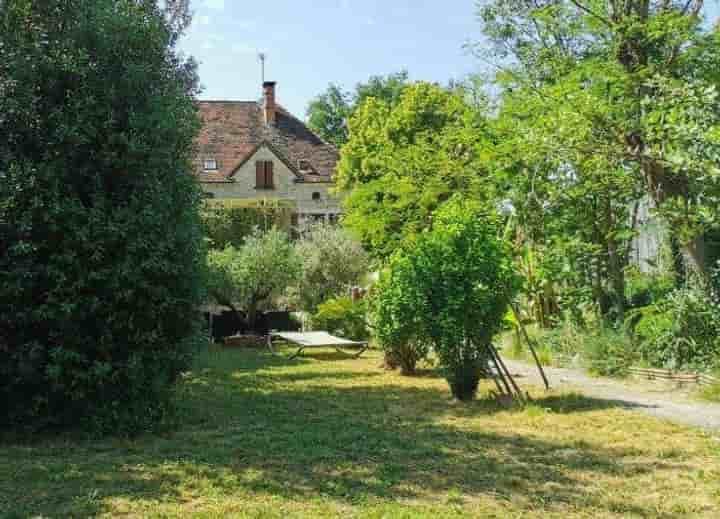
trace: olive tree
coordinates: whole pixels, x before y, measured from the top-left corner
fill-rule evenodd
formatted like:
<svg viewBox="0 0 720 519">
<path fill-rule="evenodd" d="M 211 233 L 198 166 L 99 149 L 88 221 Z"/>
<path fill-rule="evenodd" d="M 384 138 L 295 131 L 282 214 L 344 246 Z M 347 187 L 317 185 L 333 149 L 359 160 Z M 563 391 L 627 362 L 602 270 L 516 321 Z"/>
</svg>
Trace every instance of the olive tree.
<svg viewBox="0 0 720 519">
<path fill-rule="evenodd" d="M 211 250 L 208 255 L 208 293 L 218 304 L 229 307 L 245 320 L 250 329 L 255 329 L 258 312 L 268 308 L 279 297 L 284 295 L 289 286 L 297 281 L 301 269 L 299 259 L 287 234 L 275 228 L 265 233 L 257 229 L 239 249 L 230 245 L 221 250 Z"/>
<path fill-rule="evenodd" d="M 333 297 L 345 295 L 351 287 L 361 282 L 363 277 L 368 271 L 368 257 L 359 242 L 341 227 L 328 224 L 316 224 L 307 231 L 297 243 L 296 249 L 302 264 L 302 272 L 296 290 L 296 296 L 300 306 L 305 311 L 314 312 L 320 304 Z"/>
</svg>

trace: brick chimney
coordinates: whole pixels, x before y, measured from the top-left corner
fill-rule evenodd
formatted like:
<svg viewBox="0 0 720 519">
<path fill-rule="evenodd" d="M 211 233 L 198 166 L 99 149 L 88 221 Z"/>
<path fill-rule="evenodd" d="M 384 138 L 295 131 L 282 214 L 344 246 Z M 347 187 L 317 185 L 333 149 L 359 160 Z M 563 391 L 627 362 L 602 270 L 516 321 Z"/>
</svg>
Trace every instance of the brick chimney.
<svg viewBox="0 0 720 519">
<path fill-rule="evenodd" d="M 270 81 L 263 82 L 264 102 L 264 110 L 265 122 L 267 125 L 271 125 L 275 124 L 276 118 L 276 97 L 275 93 L 276 82 Z"/>
</svg>

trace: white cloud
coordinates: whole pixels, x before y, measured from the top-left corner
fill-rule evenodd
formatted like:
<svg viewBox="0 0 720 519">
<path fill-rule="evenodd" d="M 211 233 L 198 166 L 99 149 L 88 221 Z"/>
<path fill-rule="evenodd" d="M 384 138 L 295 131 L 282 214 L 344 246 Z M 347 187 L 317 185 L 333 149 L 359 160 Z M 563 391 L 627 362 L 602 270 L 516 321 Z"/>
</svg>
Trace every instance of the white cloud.
<svg viewBox="0 0 720 519">
<path fill-rule="evenodd" d="M 211 20 L 209 16 L 203 15 L 202 16 L 198 16 L 196 19 L 198 25 L 202 26 L 206 26 L 210 24 Z"/>
</svg>

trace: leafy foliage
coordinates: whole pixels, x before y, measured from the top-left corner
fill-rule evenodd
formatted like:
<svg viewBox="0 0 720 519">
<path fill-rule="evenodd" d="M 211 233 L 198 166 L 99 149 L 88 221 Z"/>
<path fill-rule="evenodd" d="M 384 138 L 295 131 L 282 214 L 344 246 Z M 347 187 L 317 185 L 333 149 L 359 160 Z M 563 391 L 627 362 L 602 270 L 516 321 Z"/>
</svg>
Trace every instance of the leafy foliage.
<svg viewBox="0 0 720 519">
<path fill-rule="evenodd" d="M 309 312 L 314 312 L 320 304 L 331 298 L 348 293 L 350 288 L 359 284 L 368 271 L 368 257 L 359 243 L 340 227 L 329 224 L 316 224 L 306 231 L 296 245 L 297 254 L 302 264 L 302 272 L 296 289 L 296 297 L 302 309 Z"/>
<path fill-rule="evenodd" d="M 671 293 L 675 288 L 676 281 L 673 275 L 661 271 L 657 273 L 643 273 L 636 269 L 628 269 L 629 271 L 627 286 L 627 294 L 628 306 L 631 308 L 638 308 L 658 303 Z"/>
<path fill-rule="evenodd" d="M 347 92 L 337 85 L 331 83 L 325 91 L 310 101 L 307 110 L 308 126 L 326 141 L 340 148 L 348 141 L 348 121 L 357 109 L 369 98 L 379 99 L 392 105 L 397 103 L 403 90 L 408 85 L 408 75 L 406 71 L 402 71 L 384 76 L 373 76 L 366 82 L 357 84 L 354 93 Z"/>
<path fill-rule="evenodd" d="M 388 366 L 393 368 L 399 366 L 404 375 L 414 374 L 419 361 L 427 358 L 432 344 L 431 340 L 423 331 L 423 321 L 426 309 L 419 306 L 425 303 L 417 273 L 411 260 L 406 254 L 399 252 L 392 258 L 388 269 L 381 273 L 378 283 L 373 287 L 371 302 L 371 320 L 374 337 L 385 352 Z"/>
<path fill-rule="evenodd" d="M 498 237 L 498 220 L 492 213 L 455 196 L 435 214 L 433 229 L 419 235 L 412 246 L 393 256 L 388 271 L 381 278 L 374 301 L 374 327 L 378 341 L 392 352 L 400 346 L 417 343 L 421 354 L 431 345 L 447 374 L 454 396 L 461 399 L 472 398 L 481 371 L 487 363 L 487 348 L 494 336 L 502 327 L 509 297 L 514 293 L 516 280 L 507 246 Z"/>
<path fill-rule="evenodd" d="M 319 305 L 317 311 L 312 317 L 312 328 L 318 330 L 324 330 L 342 337 L 357 341 L 367 341 L 370 335 L 367 320 L 367 304 L 365 300 L 354 301 L 348 296 L 330 299 Z"/>
<path fill-rule="evenodd" d="M 632 341 L 624 334 L 610 328 L 601 328 L 583 336 L 582 342 L 583 354 L 591 372 L 602 376 L 623 376 L 627 374 L 627 369 L 638 361 L 638 355 Z"/>
<path fill-rule="evenodd" d="M 265 233 L 258 229 L 248 237 L 239 249 L 229 245 L 224 250 L 211 250 L 208 255 L 208 292 L 216 302 L 244 315 L 251 330 L 255 328 L 258 311 L 268 309 L 280 296 L 284 295 L 288 287 L 297 281 L 301 271 L 301 264 L 294 247 L 287 234 L 275 228 Z"/>
<path fill-rule="evenodd" d="M 374 258 L 387 259 L 400 244 L 429 227 L 433 212 L 455 192 L 475 196 L 487 196 L 483 179 L 478 173 L 483 171 L 483 144 L 487 143 L 488 133 L 484 122 L 461 95 L 428 83 L 418 83 L 404 88 L 397 106 L 371 97 L 361 106 L 350 121 L 350 139 L 343 149 L 337 179 L 340 188 L 350 192 L 344 203 L 346 213 L 344 224 L 359 236 L 366 249 Z"/>
<path fill-rule="evenodd" d="M 254 202 L 230 200 L 206 200 L 202 212 L 203 222 L 210 247 L 214 249 L 223 249 L 229 245 L 237 248 L 243 244 L 246 238 L 258 229 L 267 231 L 274 227 L 287 231 L 290 230 L 293 208 L 276 201 L 264 201 Z"/>
<path fill-rule="evenodd" d="M 46 1 L 6 0 L 0 13 L 0 306 L 0 422 L 37 427 L 81 425 L 100 433 L 131 434 L 151 429 L 168 418 L 173 383 L 187 364 L 198 333 L 197 310 L 201 297 L 202 236 L 197 214 L 199 198 L 190 167 L 193 141 L 199 125 L 193 100 L 196 76 L 192 62 L 182 61 L 173 46 L 184 23 L 178 1 L 171 17 L 153 1 L 107 0 Z"/>
<path fill-rule="evenodd" d="M 640 317 L 634 330 L 640 356 L 643 361 L 653 366 L 679 370 L 693 370 L 706 371 L 720 365 L 720 309 L 717 304 L 707 298 L 701 291 L 691 288 L 683 288 L 673 292 L 657 304 L 642 308 L 637 312 Z"/>
<path fill-rule="evenodd" d="M 548 1 L 506 0 L 485 2 L 479 9 L 485 34 L 495 44 L 490 53 L 502 69 L 497 79 L 503 95 L 503 110 L 508 110 L 507 126 L 525 145 L 512 144 L 510 176 L 526 167 L 532 184 L 542 190 L 557 187 L 560 202 L 566 192 L 579 203 L 574 211 L 588 211 L 583 240 L 598 247 L 596 257 L 605 264 L 595 275 L 608 281 L 607 288 L 619 319 L 624 311 L 622 270 L 629 233 L 627 209 L 640 192 L 648 199 L 681 246 L 691 267 L 704 279 L 708 278 L 699 245 L 701 235 L 716 224 L 720 179 L 717 173 L 720 150 L 717 94 L 718 82 L 718 32 L 706 28 L 700 15 L 703 1 Z M 568 174 L 581 191 L 555 182 L 556 177 Z M 537 178 L 538 168 L 545 167 L 550 176 Z M 571 223 L 582 223 L 576 215 Z"/>
<path fill-rule="evenodd" d="M 340 148 L 347 140 L 347 122 L 352 112 L 352 104 L 349 94 L 345 92 L 338 86 L 330 83 L 327 90 L 310 101 L 307 110 L 307 119 L 308 125 L 313 131 L 327 142 L 331 143 Z"/>
</svg>

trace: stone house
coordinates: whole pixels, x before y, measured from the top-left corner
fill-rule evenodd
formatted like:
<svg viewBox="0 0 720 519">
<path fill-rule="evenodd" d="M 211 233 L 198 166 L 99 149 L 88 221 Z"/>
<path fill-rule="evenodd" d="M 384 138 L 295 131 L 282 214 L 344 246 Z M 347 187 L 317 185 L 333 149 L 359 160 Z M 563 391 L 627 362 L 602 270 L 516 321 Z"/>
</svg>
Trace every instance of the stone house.
<svg viewBox="0 0 720 519">
<path fill-rule="evenodd" d="M 207 197 L 216 199 L 263 200 L 287 203 L 294 207 L 293 224 L 301 228 L 311 221 L 336 221 L 341 211 L 339 197 L 332 193 L 335 170 L 340 155 L 334 146 L 323 141 L 302 122 L 276 102 L 276 82 L 264 82 L 263 87 L 263 101 L 199 101 L 199 110 L 203 125 L 197 141 L 197 154 L 195 162 L 195 173 Z"/>
</svg>

